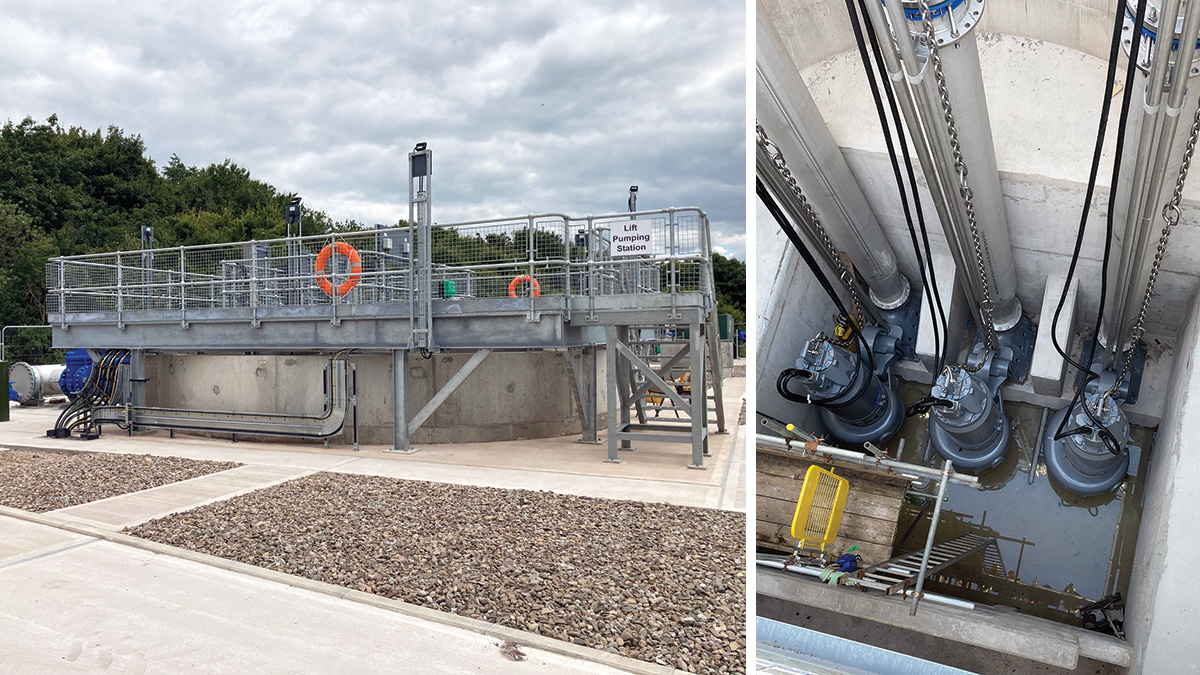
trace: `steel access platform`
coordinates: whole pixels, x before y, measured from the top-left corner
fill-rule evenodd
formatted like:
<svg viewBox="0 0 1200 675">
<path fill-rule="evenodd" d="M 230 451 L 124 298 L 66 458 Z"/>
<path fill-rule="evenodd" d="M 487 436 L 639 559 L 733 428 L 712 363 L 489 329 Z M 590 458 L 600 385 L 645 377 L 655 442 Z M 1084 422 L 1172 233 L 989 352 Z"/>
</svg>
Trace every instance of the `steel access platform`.
<svg viewBox="0 0 1200 675">
<path fill-rule="evenodd" d="M 140 389 L 146 353 L 331 353 L 347 349 L 389 353 L 401 364 L 410 352 L 475 351 L 481 360 L 496 350 L 562 349 L 583 351 L 582 366 L 574 371 L 584 411 L 584 437 L 596 439 L 596 346 L 608 348 L 610 460 L 634 438 L 687 442 L 693 446 L 691 465 L 702 469 L 708 436 L 708 393 L 711 389 L 718 431 L 724 432 L 709 224 L 704 211 L 690 207 L 582 217 L 548 214 L 434 225 L 428 219 L 427 186 L 418 184 L 407 225 L 260 241 L 164 248 L 52 258 L 46 265 L 48 319 L 56 348 L 132 349 L 130 373 L 133 423 L 140 408 L 149 411 Z M 406 367 L 395 381 L 395 450 L 409 450 L 408 437 L 431 410 L 408 419 Z M 630 426 L 631 410 L 644 421 L 646 398 L 664 389 L 685 417 L 678 423 Z M 668 339 L 684 343 L 688 359 L 665 365 L 629 349 L 632 340 Z M 690 379 L 697 394 L 682 395 L 678 379 Z M 431 403 L 444 401 L 452 390 L 439 392 Z M 678 377 L 682 362 L 691 378 Z"/>
</svg>

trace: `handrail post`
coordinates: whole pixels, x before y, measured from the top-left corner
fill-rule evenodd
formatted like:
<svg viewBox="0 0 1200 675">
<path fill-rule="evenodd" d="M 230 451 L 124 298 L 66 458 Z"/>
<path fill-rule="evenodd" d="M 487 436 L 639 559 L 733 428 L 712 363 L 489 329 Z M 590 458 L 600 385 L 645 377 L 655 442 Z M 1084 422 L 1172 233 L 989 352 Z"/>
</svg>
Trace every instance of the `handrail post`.
<svg viewBox="0 0 1200 675">
<path fill-rule="evenodd" d="M 187 288 L 186 283 L 186 267 L 185 263 L 186 257 L 185 246 L 179 245 L 179 264 L 180 284 L 179 286 L 181 311 L 180 320 L 180 324 L 181 328 L 187 328 L 188 324 L 186 318 Z"/>
<path fill-rule="evenodd" d="M 670 254 L 671 313 L 667 317 L 672 320 L 680 320 L 682 317 L 678 310 L 678 284 L 677 277 L 678 273 L 677 262 L 677 225 L 676 212 L 673 208 L 668 210 L 668 222 Z"/>
<path fill-rule="evenodd" d="M 534 294 L 533 280 L 535 279 L 535 267 L 534 263 L 536 254 L 535 240 L 534 233 L 535 221 L 534 216 L 530 215 L 527 219 L 527 244 L 528 274 L 530 282 L 527 286 L 527 291 L 529 298 L 529 312 L 527 318 L 527 322 L 533 322 L 537 320 L 536 309 L 536 298 Z"/>
<path fill-rule="evenodd" d="M 596 250 L 598 246 L 598 239 L 596 235 L 594 219 L 590 214 L 587 218 L 587 234 L 586 241 L 587 255 L 588 297 L 589 314 L 587 318 L 588 322 L 595 322 L 599 320 L 596 312 L 595 305 L 599 279 L 596 264 Z"/>
<path fill-rule="evenodd" d="M 259 299 L 258 296 L 258 283 L 257 266 L 255 258 L 256 248 L 256 240 L 251 240 L 250 245 L 250 303 L 252 311 L 252 318 L 251 325 L 256 328 L 261 326 L 258 316 Z"/>
<path fill-rule="evenodd" d="M 125 325 L 123 318 L 123 294 L 123 270 L 120 251 L 115 255 L 116 261 L 116 279 L 117 283 L 116 294 L 116 307 L 118 328 L 124 331 Z"/>
<path fill-rule="evenodd" d="M 338 279 L 336 260 L 335 261 L 337 239 L 335 233 L 330 233 L 330 240 L 328 247 L 331 252 L 328 262 L 328 271 L 330 279 L 331 293 L 330 292 L 332 315 L 330 323 L 334 326 L 340 325 L 340 319 L 338 315 L 338 306 L 340 303 L 338 290 L 340 286 Z"/>
</svg>

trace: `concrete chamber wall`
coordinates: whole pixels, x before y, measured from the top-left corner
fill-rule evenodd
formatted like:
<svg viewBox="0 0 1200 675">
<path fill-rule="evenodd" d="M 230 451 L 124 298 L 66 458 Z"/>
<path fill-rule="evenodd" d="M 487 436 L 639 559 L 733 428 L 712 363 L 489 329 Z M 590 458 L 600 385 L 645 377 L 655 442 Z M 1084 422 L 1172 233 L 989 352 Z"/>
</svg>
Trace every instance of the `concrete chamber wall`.
<svg viewBox="0 0 1200 675">
<path fill-rule="evenodd" d="M 493 352 L 412 436 L 413 444 L 498 441 L 568 435 L 581 432 L 580 410 L 568 351 Z M 152 406 L 208 410 L 316 414 L 323 406 L 322 370 L 329 357 L 306 355 L 272 355 L 260 356 L 167 354 L 148 357 L 147 402 Z M 366 444 L 391 444 L 393 440 L 393 396 L 391 355 L 362 354 L 349 358 L 357 366 L 359 440 Z M 426 359 L 414 354 L 408 362 L 410 420 L 468 360 L 472 353 L 440 353 Z M 598 395 L 602 411 L 606 398 L 604 349 L 597 349 Z M 351 443 L 350 420 L 348 416 L 345 430 L 334 442 Z M 601 427 L 606 423 L 606 414 L 599 413 Z"/>
<path fill-rule="evenodd" d="M 757 355 L 756 366 L 757 410 L 815 433 L 824 433 L 824 427 L 818 416 L 816 407 L 787 401 L 777 394 L 775 384 L 780 371 L 794 366 L 807 340 L 821 331 L 830 333 L 836 309 L 800 256 L 777 225 L 761 201 L 756 203 L 756 246 L 760 253 L 755 272 L 759 298 L 756 308 L 757 343 L 754 347 Z"/>
<path fill-rule="evenodd" d="M 1135 661 L 1130 672 L 1147 674 L 1195 671 L 1200 639 L 1195 630 L 1194 603 L 1197 587 L 1194 562 L 1200 557 L 1200 540 L 1196 536 L 1195 518 L 1200 511 L 1200 453 L 1196 453 L 1196 438 L 1200 431 L 1200 372 L 1195 368 L 1200 360 L 1200 299 L 1199 293 L 1189 303 L 1184 332 L 1179 341 L 1178 359 L 1143 489 L 1144 501 L 1126 612 L 1125 628 L 1135 649 Z"/>
<path fill-rule="evenodd" d="M 1015 35 L 1053 43 L 1105 59 L 1108 53 L 1108 40 L 1111 31 L 1113 4 L 1105 0 L 988 0 L 978 27 L 981 32 Z M 855 39 L 850 25 L 844 0 L 761 0 L 782 36 L 798 68 L 804 69 L 855 47 Z"/>
<path fill-rule="evenodd" d="M 1052 0 L 988 0 L 977 36 L 1006 211 L 1011 232 L 1018 280 L 1017 292 L 1027 313 L 1036 313 L 1041 305 L 1046 277 L 1068 266 L 1084 197 L 1102 99 L 1113 8 L 1107 3 Z M 842 0 L 764 1 L 843 154 L 898 255 L 900 266 L 911 281 L 919 278 L 877 116 Z M 1174 231 L 1147 320 L 1148 334 L 1170 338 L 1180 334 L 1183 317 L 1177 308 L 1186 304 L 1200 284 L 1194 261 L 1200 248 L 1200 182 L 1193 177 L 1185 189 L 1181 221 Z M 1111 162 L 1116 124 L 1111 122 L 1080 263 L 1080 320 L 1091 322 L 1097 305 Z M 949 251 L 927 191 L 923 191 L 923 204 L 934 249 Z M 1125 86 L 1119 74 L 1116 91 Z"/>
</svg>

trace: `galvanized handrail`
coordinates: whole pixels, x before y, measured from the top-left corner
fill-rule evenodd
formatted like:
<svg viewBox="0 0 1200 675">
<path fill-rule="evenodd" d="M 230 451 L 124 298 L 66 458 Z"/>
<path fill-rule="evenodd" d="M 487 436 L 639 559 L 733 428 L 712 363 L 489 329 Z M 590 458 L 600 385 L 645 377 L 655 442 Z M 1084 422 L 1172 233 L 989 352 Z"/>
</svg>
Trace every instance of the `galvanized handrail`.
<svg viewBox="0 0 1200 675">
<path fill-rule="evenodd" d="M 11 325 L 0 328 L 0 361 L 6 361 L 6 344 L 5 333 L 11 329 L 26 329 L 53 328 L 49 325 Z"/>
<path fill-rule="evenodd" d="M 146 318 L 137 311 L 173 311 L 186 328 L 189 310 L 222 307 L 251 308 L 256 326 L 264 307 L 331 305 L 335 324 L 339 320 L 338 306 L 412 300 L 414 289 L 410 268 L 414 236 L 410 227 L 394 227 L 289 238 L 56 257 L 47 261 L 48 306 L 56 324 L 65 327 L 68 321 L 108 322 L 113 312 L 119 325 Z M 576 218 L 559 214 L 477 220 L 430 227 L 432 286 L 456 297 L 506 298 L 509 294 L 506 271 L 539 279 L 541 295 L 589 299 L 589 313 L 594 314 L 594 297 L 651 293 L 670 293 L 672 314 L 676 313 L 679 292 L 700 292 L 706 309 L 715 306 L 708 218 L 701 209 L 686 207 Z M 651 233 L 642 253 L 613 258 L 612 224 L 646 223 Z M 353 273 L 338 255 L 327 257 L 321 275 L 314 271 L 317 249 L 347 241 L 360 255 L 362 271 Z M 520 287 L 533 321 L 538 307 L 547 305 L 533 297 L 531 288 Z M 349 280 L 355 280 L 343 293 L 317 290 L 323 278 L 336 290 Z M 574 232 L 587 236 L 583 243 L 571 239 Z M 402 249 L 391 251 L 397 241 Z"/>
</svg>

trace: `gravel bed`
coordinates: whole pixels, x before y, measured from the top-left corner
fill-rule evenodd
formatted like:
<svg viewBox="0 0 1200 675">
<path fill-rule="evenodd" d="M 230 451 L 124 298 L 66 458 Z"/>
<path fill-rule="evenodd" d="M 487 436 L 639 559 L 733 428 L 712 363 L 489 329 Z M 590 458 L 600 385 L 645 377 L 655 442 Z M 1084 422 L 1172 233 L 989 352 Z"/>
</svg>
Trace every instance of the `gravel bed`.
<svg viewBox="0 0 1200 675">
<path fill-rule="evenodd" d="M 0 505 L 36 512 L 45 512 L 164 485 L 237 467 L 239 463 L 204 461 L 161 456 L 80 452 L 34 451 L 0 449 Z"/>
<path fill-rule="evenodd" d="M 130 528 L 135 536 L 491 622 L 698 673 L 744 673 L 746 668 L 746 518 L 744 514 L 686 507 L 562 495 L 554 493 L 441 484 L 368 476 L 319 473 Z"/>
</svg>

